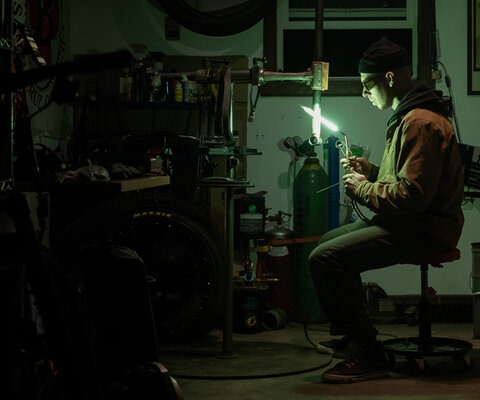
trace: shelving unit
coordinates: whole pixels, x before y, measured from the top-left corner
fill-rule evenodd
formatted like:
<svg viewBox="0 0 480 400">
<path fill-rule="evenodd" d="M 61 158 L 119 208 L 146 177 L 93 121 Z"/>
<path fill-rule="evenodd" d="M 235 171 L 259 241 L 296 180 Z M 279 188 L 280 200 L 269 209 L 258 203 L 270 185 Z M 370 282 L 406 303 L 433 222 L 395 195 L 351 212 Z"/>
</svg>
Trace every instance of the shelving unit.
<svg viewBox="0 0 480 400">
<path fill-rule="evenodd" d="M 103 139 L 121 134 L 136 133 L 170 132 L 177 134 L 189 135 L 197 137 L 206 134 L 206 119 L 209 105 L 205 102 L 197 103 L 181 103 L 141 102 L 132 102 L 109 100 L 88 100 L 83 102 L 79 102 L 74 105 L 74 126 L 90 139 Z"/>
<path fill-rule="evenodd" d="M 0 103 L 0 193 L 13 187 L 13 165 L 12 161 L 13 155 L 12 148 L 13 134 L 12 129 L 13 99 L 12 94 L 8 91 L 6 91 Z M 11 2 L 1 1 L 0 15 L 3 28 L 0 38 L 0 73 L 5 74 L 9 74 L 13 72 L 13 52 L 12 29 L 12 7 Z"/>
<path fill-rule="evenodd" d="M 216 135 L 215 128 L 216 98 L 213 90 L 212 96 L 206 96 L 199 103 L 175 102 L 141 102 L 120 100 L 118 93 L 120 70 L 115 70 L 92 75 L 76 77 L 81 83 L 80 90 L 82 99 L 73 106 L 74 133 L 73 142 L 79 153 L 105 157 L 105 148 L 118 146 L 126 136 L 132 142 L 139 136 L 146 140 L 164 135 L 171 137 L 175 135 L 199 139 L 198 162 L 188 166 L 196 169 L 189 176 L 200 178 L 201 165 L 207 157 L 212 176 L 227 177 L 231 155 L 224 153 L 223 148 L 210 152 L 204 140 Z M 213 223 L 222 235 L 226 235 L 226 194 L 224 188 L 205 189 L 200 185 L 194 189 L 202 204 L 207 206 Z M 247 137 L 248 91 L 247 85 L 236 85 L 232 98 L 233 128 L 239 146 L 245 146 Z M 164 66 L 169 70 L 190 72 L 202 68 L 205 57 L 175 56 L 165 56 Z M 234 69 L 246 69 L 248 65 L 248 58 L 243 56 L 231 56 L 229 65 Z M 239 176 L 247 176 L 247 154 L 235 154 L 240 160 L 237 171 Z M 206 89 L 211 83 L 204 83 Z"/>
</svg>

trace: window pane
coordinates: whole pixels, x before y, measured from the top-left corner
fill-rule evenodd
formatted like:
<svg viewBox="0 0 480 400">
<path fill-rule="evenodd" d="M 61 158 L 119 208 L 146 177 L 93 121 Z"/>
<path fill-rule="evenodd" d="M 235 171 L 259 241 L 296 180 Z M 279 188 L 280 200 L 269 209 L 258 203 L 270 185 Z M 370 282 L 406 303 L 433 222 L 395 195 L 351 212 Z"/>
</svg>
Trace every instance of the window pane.
<svg viewBox="0 0 480 400">
<path fill-rule="evenodd" d="M 325 0 L 324 7 L 327 8 L 406 8 L 406 0 Z M 316 8 L 317 0 L 289 0 L 289 8 Z"/>
<path fill-rule="evenodd" d="M 322 61 L 329 62 L 329 73 L 330 77 L 358 77 L 358 62 L 363 52 L 369 45 L 378 40 L 383 36 L 387 36 L 391 40 L 406 48 L 412 55 L 412 29 L 329 29 L 323 31 L 323 55 L 322 59 L 316 61 Z M 283 59 L 284 72 L 299 72 L 304 71 L 312 65 L 314 53 L 314 30 L 284 30 L 283 45 Z"/>
</svg>

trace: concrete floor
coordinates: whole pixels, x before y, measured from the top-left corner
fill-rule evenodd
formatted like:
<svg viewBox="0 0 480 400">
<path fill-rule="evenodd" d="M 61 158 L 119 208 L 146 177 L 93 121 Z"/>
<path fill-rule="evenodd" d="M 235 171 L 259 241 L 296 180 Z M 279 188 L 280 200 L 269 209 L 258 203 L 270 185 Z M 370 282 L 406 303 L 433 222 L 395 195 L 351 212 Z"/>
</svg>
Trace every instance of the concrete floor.
<svg viewBox="0 0 480 400">
<path fill-rule="evenodd" d="M 335 400 L 348 399 L 363 400 L 404 399 L 467 400 L 480 399 L 480 367 L 476 366 L 475 359 L 480 359 L 480 340 L 474 340 L 472 323 L 433 323 L 431 335 L 470 341 L 473 346 L 472 356 L 473 364 L 472 368 L 465 370 L 449 357 L 436 357 L 427 360 L 431 367 L 420 373 L 411 368 L 403 357 L 397 357 L 397 363 L 389 378 L 352 384 L 330 384 L 322 382 L 321 375 L 324 370 L 335 364 L 338 360 L 318 353 L 308 340 L 302 325 L 290 322 L 284 328 L 252 334 L 234 333 L 232 349 L 235 355 L 234 359 L 222 358 L 222 332 L 213 330 L 207 341 L 213 353 L 198 351 L 190 352 L 197 346 L 205 346 L 205 342 L 187 345 L 170 345 L 162 349 L 160 360 L 168 369 L 171 376 L 176 379 L 185 400 L 227 399 L 232 400 L 306 400 L 310 399 Z M 398 323 L 377 325 L 380 340 L 396 337 L 416 336 L 418 327 Z M 314 343 L 329 337 L 327 323 L 311 325 L 307 329 L 308 337 Z M 182 353 L 179 349 L 187 349 Z"/>
</svg>

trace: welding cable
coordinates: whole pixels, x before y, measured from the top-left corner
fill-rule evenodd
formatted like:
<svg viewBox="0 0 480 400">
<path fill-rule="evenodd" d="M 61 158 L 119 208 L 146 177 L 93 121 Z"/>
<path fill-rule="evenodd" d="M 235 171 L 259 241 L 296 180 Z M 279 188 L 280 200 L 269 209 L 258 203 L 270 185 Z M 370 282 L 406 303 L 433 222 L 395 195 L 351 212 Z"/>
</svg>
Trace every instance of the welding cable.
<svg viewBox="0 0 480 400">
<path fill-rule="evenodd" d="M 176 379 L 205 380 L 236 380 L 261 379 L 283 377 L 308 373 L 317 371 L 327 366 L 332 362 L 331 358 L 327 358 L 325 359 L 320 359 L 311 366 L 300 365 L 299 368 L 292 368 L 286 371 L 279 372 L 261 373 L 256 374 L 253 372 L 249 374 L 227 375 L 229 374 L 215 374 L 209 375 L 206 373 L 203 375 L 175 373 L 171 373 L 171 376 Z M 260 342 L 256 342 L 263 348 L 265 346 Z M 310 339 L 309 340 L 312 346 L 316 347 Z M 285 346 L 292 346 L 288 343 L 285 343 Z M 238 345 L 243 341 L 238 341 L 237 344 Z M 306 322 L 304 328 L 306 333 Z M 264 343 L 266 347 L 268 342 Z M 242 343 L 248 343 L 247 341 Z"/>
<path fill-rule="evenodd" d="M 354 200 L 352 198 L 352 206 L 354 210 L 361 220 L 366 221 L 364 222 L 368 222 L 370 221 L 369 218 L 367 218 L 361 210 L 358 203 Z"/>
<path fill-rule="evenodd" d="M 275 373 L 256 374 L 246 375 L 213 375 L 209 376 L 205 375 L 200 375 L 182 374 L 172 373 L 170 374 L 173 378 L 178 379 L 201 380 L 239 380 L 262 379 L 284 377 L 288 376 L 304 374 L 317 371 L 327 366 L 331 363 L 331 359 L 327 359 L 323 363 L 321 359 L 315 366 L 300 369 L 283 372 Z"/>
<path fill-rule="evenodd" d="M 361 219 L 366 222 L 370 221 L 369 220 L 364 214 L 361 210 L 358 204 L 355 200 L 352 199 L 352 207 L 359 217 Z M 347 152 L 343 149 L 347 146 L 339 140 L 337 140 L 335 144 L 335 147 L 341 151 L 345 157 L 346 158 L 350 158 L 347 156 Z M 329 189 L 338 185 L 340 183 L 336 183 L 334 184 L 326 187 L 316 192 L 317 194 Z"/>
<path fill-rule="evenodd" d="M 438 61 L 438 63 L 443 69 L 445 73 L 445 83 L 450 96 L 451 108 L 452 116 L 455 127 L 456 135 L 458 141 L 461 145 L 462 141 L 460 134 L 460 130 L 456 113 L 456 110 L 454 102 L 454 98 L 451 85 L 451 79 L 447 69 L 445 65 L 440 61 Z"/>
<path fill-rule="evenodd" d="M 314 342 L 311 338 L 308 332 L 309 328 L 308 327 L 308 322 L 305 322 L 303 325 L 304 333 L 305 337 L 309 343 L 310 343 L 313 348 L 318 349 L 317 344 L 318 343 L 314 343 Z M 326 330 L 324 331 L 328 333 L 328 329 L 324 329 Z"/>
<path fill-rule="evenodd" d="M 370 221 L 369 220 L 363 213 L 360 208 L 358 203 L 353 199 L 352 200 L 352 206 L 354 210 L 359 217 L 361 219 L 366 222 Z M 335 143 L 335 146 L 340 150 L 341 150 L 345 157 L 348 158 L 346 153 L 343 148 L 344 148 L 345 145 L 339 140 Z"/>
</svg>

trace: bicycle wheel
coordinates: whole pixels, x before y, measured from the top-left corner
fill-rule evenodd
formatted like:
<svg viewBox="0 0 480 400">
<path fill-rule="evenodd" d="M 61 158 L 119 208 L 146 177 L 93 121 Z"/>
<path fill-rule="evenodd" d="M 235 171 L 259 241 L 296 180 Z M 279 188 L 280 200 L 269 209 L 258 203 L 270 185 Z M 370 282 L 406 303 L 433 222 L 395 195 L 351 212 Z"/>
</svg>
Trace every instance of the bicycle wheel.
<svg viewBox="0 0 480 400">
<path fill-rule="evenodd" d="M 104 244 L 126 246 L 136 251 L 145 264 L 157 335 L 159 342 L 190 340 L 205 334 L 213 328 L 220 314 L 220 307 L 222 303 L 222 268 L 224 257 L 209 221 L 191 205 L 171 196 L 148 191 L 126 194 L 108 201 L 76 221 L 60 236 L 56 244 L 56 251 L 67 264 L 74 265 L 81 259 L 82 253 L 88 246 Z"/>
<path fill-rule="evenodd" d="M 50 251 L 40 246 L 35 235 L 24 194 L 13 192 L 0 199 L 2 208 L 15 224 L 15 231 L 1 233 L 2 255 L 0 262 L 1 277 L 0 282 L 1 312 L 3 324 L 2 358 L 0 363 L 3 398 L 20 399 L 48 399 L 95 400 L 100 398 L 100 383 L 97 379 L 96 360 L 90 340 L 81 302 L 76 289 L 58 261 Z"/>
</svg>

